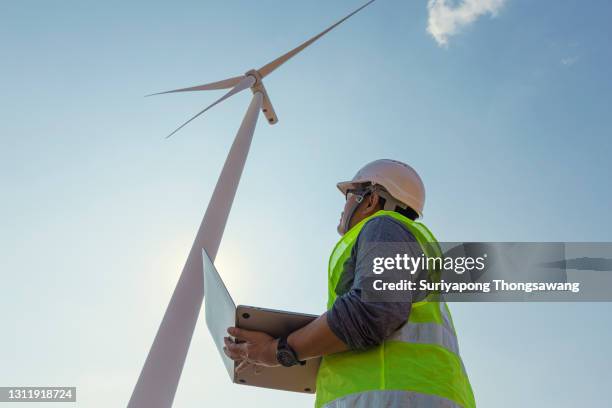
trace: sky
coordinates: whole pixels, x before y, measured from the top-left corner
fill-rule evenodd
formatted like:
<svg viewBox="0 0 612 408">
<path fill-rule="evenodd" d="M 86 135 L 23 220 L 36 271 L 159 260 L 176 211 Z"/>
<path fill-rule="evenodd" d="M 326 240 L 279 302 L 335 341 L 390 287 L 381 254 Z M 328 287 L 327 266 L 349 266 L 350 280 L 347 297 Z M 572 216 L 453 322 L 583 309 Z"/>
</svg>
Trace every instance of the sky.
<svg viewBox="0 0 612 408">
<path fill-rule="evenodd" d="M 219 105 L 167 141 L 163 137 L 218 96 L 217 92 L 143 97 L 153 92 L 215 81 L 261 66 L 328 26 L 361 3 L 355 0 L 294 2 L 274 0 L 248 1 L 23 1 L 0 4 L 0 96 L 0 272 L 2 279 L 0 302 L 0 386 L 76 385 L 78 406 L 90 408 L 126 405 L 183 265 L 224 160 L 249 100 L 246 91 Z M 499 0 L 431 1 L 379 0 L 266 78 L 266 86 L 280 120 L 273 127 L 260 120 L 216 263 L 237 303 L 312 313 L 323 313 L 326 300 L 326 263 L 337 238 L 336 226 L 344 202 L 334 183 L 351 178 L 363 164 L 382 157 L 406 161 L 420 172 L 428 192 L 423 221 L 441 241 L 612 241 L 611 200 L 612 96 L 610 2 Z M 450 304 L 462 354 L 479 407 L 603 406 L 611 379 L 609 345 L 612 341 L 612 307 L 611 303 L 483 304 Z M 175 400 L 175 407 L 202 407 L 225 403 L 312 407 L 313 397 L 230 384 L 201 314 Z"/>
</svg>

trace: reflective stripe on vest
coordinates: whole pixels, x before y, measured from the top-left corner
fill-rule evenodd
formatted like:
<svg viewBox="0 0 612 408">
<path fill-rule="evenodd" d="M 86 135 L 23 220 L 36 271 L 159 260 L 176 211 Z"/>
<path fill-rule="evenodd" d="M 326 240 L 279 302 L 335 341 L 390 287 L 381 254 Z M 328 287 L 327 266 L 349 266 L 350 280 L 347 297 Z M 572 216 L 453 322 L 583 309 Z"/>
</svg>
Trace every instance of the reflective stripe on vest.
<svg viewBox="0 0 612 408">
<path fill-rule="evenodd" d="M 400 341 L 414 343 L 434 344 L 444 348 L 453 353 L 459 354 L 457 340 L 454 334 L 445 327 L 435 323 L 411 323 L 409 322 L 390 336 L 386 341 Z"/>
<path fill-rule="evenodd" d="M 369 391 L 351 394 L 337 399 L 325 406 L 328 408 L 343 408 L 366 407 L 391 407 L 414 408 L 462 408 L 452 401 L 438 396 L 408 391 L 399 391 L 387 390 L 385 391 Z"/>
<path fill-rule="evenodd" d="M 398 406 L 419 407 L 475 407 L 474 397 L 459 352 L 458 345 L 451 316 L 447 306 L 437 294 L 431 294 L 423 301 L 414 303 L 407 322 L 380 345 L 364 351 L 349 351 L 324 357 L 318 373 L 316 407 L 358 407 L 381 406 L 394 407 Z M 328 281 L 328 309 L 332 307 L 337 295 L 335 289 L 344 269 L 344 263 L 348 258 L 360 232 L 367 221 L 374 217 L 388 215 L 402 222 L 416 238 L 427 257 L 441 256 L 441 250 L 431 232 L 422 224 L 410 220 L 395 212 L 379 211 L 371 217 L 363 220 L 346 233 L 336 245 L 330 257 Z M 428 271 L 434 277 L 435 271 Z"/>
</svg>

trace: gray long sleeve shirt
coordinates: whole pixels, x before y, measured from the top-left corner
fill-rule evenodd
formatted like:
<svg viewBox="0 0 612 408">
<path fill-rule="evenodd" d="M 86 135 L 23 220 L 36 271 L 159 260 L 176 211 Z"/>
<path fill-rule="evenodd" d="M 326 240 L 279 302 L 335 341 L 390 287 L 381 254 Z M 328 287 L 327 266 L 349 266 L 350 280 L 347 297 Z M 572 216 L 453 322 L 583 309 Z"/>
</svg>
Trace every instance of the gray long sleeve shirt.
<svg viewBox="0 0 612 408">
<path fill-rule="evenodd" d="M 348 345 L 352 349 L 365 349 L 379 344 L 407 321 L 411 308 L 412 302 L 408 300 L 399 302 L 370 302 L 362 300 L 361 294 L 368 276 L 372 276 L 372 262 L 374 257 L 395 257 L 397 253 L 397 245 L 389 245 L 389 243 L 413 243 L 406 246 L 406 252 L 411 252 L 410 248 L 414 248 L 416 240 L 412 233 L 399 221 L 389 216 L 374 217 L 366 223 L 359 234 L 350 256 L 344 264 L 344 271 L 336 288 L 337 299 L 328 314 L 328 324 L 335 335 Z"/>
</svg>

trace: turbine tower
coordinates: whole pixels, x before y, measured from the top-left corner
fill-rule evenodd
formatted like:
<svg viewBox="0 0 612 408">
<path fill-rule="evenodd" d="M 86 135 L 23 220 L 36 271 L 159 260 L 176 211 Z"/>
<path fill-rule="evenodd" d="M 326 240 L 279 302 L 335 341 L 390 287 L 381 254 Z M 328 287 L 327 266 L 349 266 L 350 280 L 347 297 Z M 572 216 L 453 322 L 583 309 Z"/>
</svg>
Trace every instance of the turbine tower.
<svg viewBox="0 0 612 408">
<path fill-rule="evenodd" d="M 227 157 L 208 206 L 183 269 L 128 404 L 128 408 L 171 408 L 202 303 L 204 294 L 203 275 L 201 251 L 205 249 L 214 262 L 248 153 L 260 110 L 271 124 L 277 124 L 278 120 L 262 80 L 287 61 L 346 20 L 376 0 L 371 0 L 366 3 L 320 33 L 285 54 L 256 70 L 249 70 L 244 75 L 202 85 L 157 93 L 152 95 L 183 92 L 226 89 L 230 89 L 227 93 L 188 120 L 166 137 L 170 137 L 190 122 L 217 104 L 242 91 L 250 88 L 253 94 L 251 101 Z"/>
</svg>

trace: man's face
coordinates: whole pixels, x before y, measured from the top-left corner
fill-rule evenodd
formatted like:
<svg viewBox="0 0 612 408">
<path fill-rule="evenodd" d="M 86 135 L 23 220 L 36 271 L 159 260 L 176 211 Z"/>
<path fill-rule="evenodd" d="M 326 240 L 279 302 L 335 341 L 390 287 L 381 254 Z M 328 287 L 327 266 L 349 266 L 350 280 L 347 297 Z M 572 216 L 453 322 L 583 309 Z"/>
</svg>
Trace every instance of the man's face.
<svg viewBox="0 0 612 408">
<path fill-rule="evenodd" d="M 344 217 L 352 212 L 352 208 L 357 205 L 361 205 L 357 201 L 359 196 L 353 193 L 350 189 L 346 194 L 345 198 L 346 198 L 344 207 L 340 217 L 339 223 L 338 227 L 340 228 L 343 224 L 345 222 Z M 354 215 L 349 224 L 349 225 L 346 229 L 350 229 L 354 224 Z"/>
<path fill-rule="evenodd" d="M 365 218 L 371 215 L 378 210 L 378 196 L 376 192 L 366 194 L 362 191 L 354 190 L 347 190 L 346 199 L 343 211 L 340 218 L 338 229 L 340 232 L 340 228 L 345 222 L 345 217 L 351 217 L 351 218 L 345 232 L 352 228 L 355 225 Z"/>
</svg>

